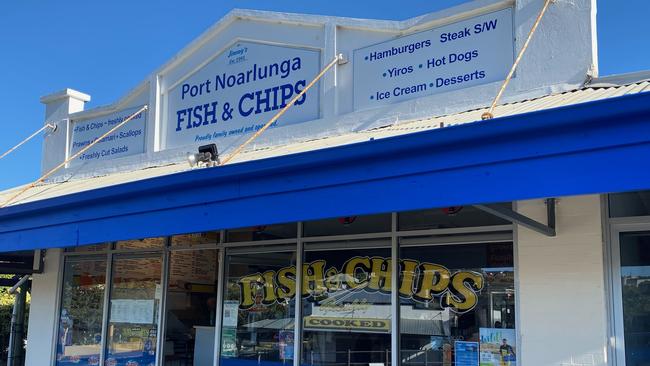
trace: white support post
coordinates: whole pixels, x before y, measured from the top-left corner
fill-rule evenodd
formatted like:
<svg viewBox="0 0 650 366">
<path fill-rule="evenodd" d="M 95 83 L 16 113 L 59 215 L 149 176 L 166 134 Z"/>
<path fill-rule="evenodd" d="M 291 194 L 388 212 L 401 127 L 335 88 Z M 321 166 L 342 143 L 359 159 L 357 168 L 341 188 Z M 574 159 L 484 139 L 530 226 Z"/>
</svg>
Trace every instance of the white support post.
<svg viewBox="0 0 650 366">
<path fill-rule="evenodd" d="M 65 89 L 63 90 L 40 98 L 40 102 L 46 105 L 45 118 L 45 124 L 51 123 L 57 126 L 56 130 L 46 136 L 43 142 L 42 155 L 41 172 L 44 173 L 50 170 L 65 160 L 69 150 L 70 133 L 69 129 L 70 123 L 69 118 L 70 114 L 83 111 L 86 102 L 90 101 L 90 96 L 72 89 Z"/>
<path fill-rule="evenodd" d="M 33 274 L 32 279 L 31 300 L 30 304 L 25 361 L 25 366 L 33 366 L 50 365 L 55 356 L 58 333 L 57 326 L 61 283 L 63 271 L 62 249 L 48 249 L 45 258 L 44 271 L 39 274 Z"/>
</svg>

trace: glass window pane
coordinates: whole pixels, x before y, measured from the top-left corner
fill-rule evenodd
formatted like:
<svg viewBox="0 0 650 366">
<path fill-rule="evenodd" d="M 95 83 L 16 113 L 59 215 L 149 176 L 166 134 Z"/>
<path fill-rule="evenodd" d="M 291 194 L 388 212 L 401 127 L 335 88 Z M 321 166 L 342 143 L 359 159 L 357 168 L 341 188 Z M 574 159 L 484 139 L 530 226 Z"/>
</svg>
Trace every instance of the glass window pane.
<svg viewBox="0 0 650 366">
<path fill-rule="evenodd" d="M 85 246 L 70 247 L 65 249 L 66 252 L 96 252 L 105 251 L 109 249 L 110 245 L 109 243 L 101 243 L 103 244 L 83 245 Z"/>
<path fill-rule="evenodd" d="M 101 348 L 102 319 L 106 278 L 106 258 L 99 258 L 69 259 L 65 262 L 57 345 L 57 365 L 64 365 L 75 364 L 80 366 L 93 365 L 98 365 Z"/>
<path fill-rule="evenodd" d="M 162 292 L 160 287 L 161 275 L 161 256 L 141 257 L 131 257 L 115 256 L 113 262 L 109 317 L 107 336 L 106 365 L 153 365 L 155 361 L 157 340 L 158 317 L 159 305 Z"/>
<path fill-rule="evenodd" d="M 116 242 L 115 247 L 117 249 L 137 249 L 158 248 L 162 248 L 165 244 L 167 239 L 164 237 L 157 237 L 155 238 L 151 238 L 131 240 L 121 241 Z"/>
<path fill-rule="evenodd" d="M 471 206 L 456 206 L 451 207 L 413 211 L 398 213 L 398 230 L 403 231 L 435 229 L 443 229 L 469 227 L 489 226 L 496 225 L 510 225 L 508 221 Z M 511 203 L 502 203 L 497 205 L 507 208 L 512 208 Z"/>
<path fill-rule="evenodd" d="M 222 325 L 221 365 L 225 366 L 246 364 L 257 365 L 270 362 L 292 364 L 294 345 L 295 283 L 295 252 L 281 252 L 257 254 L 228 254 L 226 260 L 226 282 L 224 286 L 224 297 Z"/>
<path fill-rule="evenodd" d="M 391 214 L 377 214 L 379 215 L 356 216 L 352 216 L 312 221 L 305 222 L 303 227 L 304 235 L 308 237 L 315 236 L 345 235 L 371 233 L 391 232 Z"/>
<path fill-rule="evenodd" d="M 303 272 L 303 316 L 302 363 L 312 365 L 350 365 L 387 364 L 390 359 L 391 341 L 390 248 L 369 248 L 367 249 L 342 249 L 322 251 L 306 251 Z M 354 242 L 347 242 L 344 248 L 354 248 Z"/>
<path fill-rule="evenodd" d="M 625 355 L 626 366 L 646 366 L 650 352 L 650 308 L 647 304 L 650 304 L 650 232 L 621 233 L 620 240 L 621 272 Z"/>
<path fill-rule="evenodd" d="M 166 334 L 164 346 L 164 365 L 174 366 L 195 365 L 213 365 L 214 346 L 218 258 L 216 249 L 209 250 L 175 251 L 170 253 L 170 263 L 166 312 Z"/>
<path fill-rule="evenodd" d="M 237 242 L 258 241 L 267 240 L 288 239 L 297 238 L 297 223 L 287 223 L 289 224 L 266 225 L 262 225 L 251 227 L 234 229 L 226 231 L 226 237 L 228 242 Z"/>
<path fill-rule="evenodd" d="M 610 217 L 619 217 L 642 216 L 650 215 L 650 191 L 640 191 L 636 192 L 630 192 L 611 194 L 609 196 L 609 205 Z"/>
<path fill-rule="evenodd" d="M 171 247 L 191 247 L 200 245 L 215 244 L 219 243 L 220 238 L 220 234 L 217 230 L 212 232 L 207 232 L 187 234 L 172 236 L 171 239 Z"/>
<path fill-rule="evenodd" d="M 399 292 L 400 298 L 400 361 L 402 365 L 419 366 L 431 364 L 435 365 L 478 364 L 479 346 L 481 351 L 481 364 L 500 365 L 515 364 L 516 357 L 514 269 L 513 264 L 513 247 L 511 243 L 492 243 L 488 244 L 444 245 L 400 248 Z"/>
</svg>

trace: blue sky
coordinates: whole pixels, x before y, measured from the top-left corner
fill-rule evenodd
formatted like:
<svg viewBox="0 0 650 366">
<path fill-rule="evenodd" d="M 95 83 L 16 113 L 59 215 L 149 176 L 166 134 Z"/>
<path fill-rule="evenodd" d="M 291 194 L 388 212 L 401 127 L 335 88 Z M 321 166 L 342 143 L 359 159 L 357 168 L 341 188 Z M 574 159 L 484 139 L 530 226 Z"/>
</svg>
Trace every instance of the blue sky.
<svg viewBox="0 0 650 366">
<path fill-rule="evenodd" d="M 40 96 L 68 87 L 90 94 L 92 99 L 87 108 L 108 104 L 119 98 L 234 7 L 355 17 L 399 20 L 453 6 L 467 1 L 459 0 L 414 1 L 359 0 L 299 1 L 277 0 L 201 1 L 195 0 L 175 1 L 159 0 L 143 1 L 123 0 L 99 1 L 77 0 L 55 1 L 22 0 L 0 2 L 0 111 L 0 154 L 43 125 L 44 106 L 39 103 Z M 599 59 L 601 76 L 650 69 L 649 33 L 645 25 L 650 9 L 650 2 L 646 0 L 630 0 L 623 2 L 611 0 L 598 0 Z M 34 140 L 7 158 L 0 160 L 0 190 L 27 183 L 38 178 L 40 171 L 41 147 L 40 140 Z"/>
</svg>

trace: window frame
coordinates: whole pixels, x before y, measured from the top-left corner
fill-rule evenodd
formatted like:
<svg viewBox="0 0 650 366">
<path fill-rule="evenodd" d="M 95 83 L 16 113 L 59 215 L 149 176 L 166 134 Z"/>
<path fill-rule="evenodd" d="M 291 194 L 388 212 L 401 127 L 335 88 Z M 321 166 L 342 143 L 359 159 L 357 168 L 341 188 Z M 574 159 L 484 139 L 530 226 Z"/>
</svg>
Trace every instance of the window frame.
<svg viewBox="0 0 650 366">
<path fill-rule="evenodd" d="M 606 245 L 606 268 L 605 272 L 606 280 L 606 287 L 609 322 L 609 328 L 608 332 L 610 336 L 609 348 L 612 355 L 611 358 L 614 366 L 625 366 L 625 343 L 623 317 L 623 305 L 621 275 L 620 252 L 620 238 L 621 234 L 632 232 L 646 232 L 650 233 L 650 216 L 639 217 L 639 216 L 619 218 L 609 218 L 609 226 L 607 235 L 608 239 L 608 245 Z"/>
<path fill-rule="evenodd" d="M 167 290 L 171 252 L 211 249 L 216 249 L 219 263 L 217 278 L 217 302 L 215 318 L 219 321 L 215 325 L 214 366 L 220 366 L 224 289 L 223 285 L 225 278 L 227 252 L 231 250 L 254 253 L 272 252 L 274 247 L 284 250 L 294 250 L 296 254 L 296 268 L 302 268 L 305 252 L 309 250 L 325 250 L 321 246 L 335 241 L 381 239 L 387 242 L 379 247 L 390 248 L 392 263 L 392 283 L 397 283 L 399 266 L 400 239 L 441 235 L 441 243 L 419 244 L 410 244 L 407 246 L 451 245 L 470 245 L 477 243 L 504 241 L 504 237 L 513 244 L 515 287 L 515 294 L 519 294 L 518 277 L 516 225 L 491 225 L 486 226 L 398 231 L 399 212 L 391 212 L 391 231 L 360 234 L 304 237 L 304 221 L 295 222 L 297 233 L 296 238 L 237 242 L 227 242 L 227 230 L 220 230 L 218 242 L 193 246 L 171 245 L 171 237 L 165 237 L 165 243 L 161 248 L 119 249 L 112 242 L 104 251 L 88 252 L 62 252 L 60 268 L 64 268 L 66 259 L 76 257 L 85 258 L 105 255 L 107 259 L 107 276 L 102 329 L 100 364 L 104 365 L 107 336 L 108 309 L 112 284 L 113 256 L 121 254 L 162 254 L 161 283 L 163 290 L 161 299 L 158 324 L 156 365 L 163 365 L 164 337 L 166 330 Z M 300 366 L 302 347 L 302 313 L 303 299 L 297 295 L 295 308 L 294 335 L 294 359 L 293 366 Z M 391 329 L 399 329 L 399 294 L 397 286 L 392 286 L 391 297 Z M 399 365 L 399 332 L 391 332 L 391 365 Z M 56 304 L 57 316 L 55 324 L 55 335 L 59 325 L 63 275 L 59 277 Z M 520 348 L 519 296 L 515 298 L 515 326 L 517 338 L 516 346 Z M 302 271 L 298 270 L 296 274 L 296 294 L 302 293 Z M 445 241 L 444 235 L 465 235 L 469 240 Z M 52 366 L 56 366 L 56 338 L 52 348 Z"/>
</svg>

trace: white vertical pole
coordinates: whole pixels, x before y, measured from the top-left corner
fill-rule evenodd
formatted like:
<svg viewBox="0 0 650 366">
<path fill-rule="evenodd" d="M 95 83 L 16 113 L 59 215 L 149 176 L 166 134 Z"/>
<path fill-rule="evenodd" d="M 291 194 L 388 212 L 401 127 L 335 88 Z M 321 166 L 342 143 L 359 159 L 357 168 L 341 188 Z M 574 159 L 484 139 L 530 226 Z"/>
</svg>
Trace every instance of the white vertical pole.
<svg viewBox="0 0 650 366">
<path fill-rule="evenodd" d="M 100 365 L 105 365 L 106 352 L 108 343 L 107 335 L 108 331 L 108 321 L 109 313 L 110 295 L 112 283 L 112 270 L 113 254 L 108 252 L 107 258 L 105 284 L 104 299 L 103 304 L 102 325 L 100 351 Z"/>
<path fill-rule="evenodd" d="M 225 248 L 222 247 L 218 249 L 218 269 L 217 292 L 215 321 L 214 354 L 213 366 L 218 366 L 219 362 L 221 347 L 221 341 L 222 319 L 225 282 Z M 220 236 L 220 243 L 224 242 L 224 234 L 223 230 Z"/>
<path fill-rule="evenodd" d="M 161 293 L 159 307 L 157 337 L 155 364 L 158 365 L 163 365 L 164 342 L 165 336 L 166 318 L 165 314 L 166 310 L 166 299 L 170 258 L 170 253 L 169 248 L 170 242 L 170 238 L 167 238 L 163 252 L 161 274 Z M 154 295 L 154 302 L 155 300 L 155 293 Z"/>
<path fill-rule="evenodd" d="M 397 213 L 392 212 L 391 235 L 391 314 L 391 361 L 392 366 L 399 366 L 399 355 L 400 351 L 399 346 L 399 339 L 400 335 L 399 324 L 399 285 L 398 287 L 399 255 L 397 233 Z"/>
<path fill-rule="evenodd" d="M 303 226 L 302 222 L 298 222 L 297 233 L 296 264 L 295 262 L 296 270 L 296 283 L 295 287 L 296 291 L 294 299 L 295 303 L 294 320 L 294 359 L 293 366 L 300 366 L 301 357 L 302 333 L 302 277 L 303 255 L 303 245 L 302 236 Z"/>
</svg>

